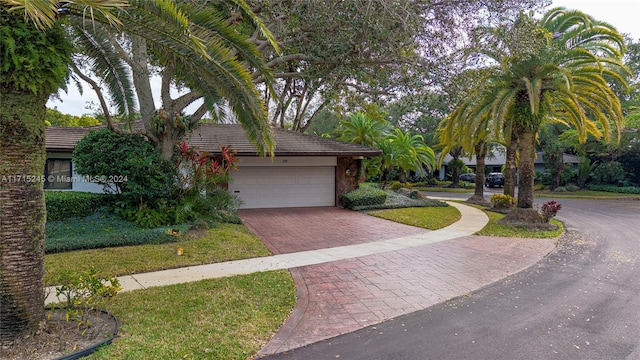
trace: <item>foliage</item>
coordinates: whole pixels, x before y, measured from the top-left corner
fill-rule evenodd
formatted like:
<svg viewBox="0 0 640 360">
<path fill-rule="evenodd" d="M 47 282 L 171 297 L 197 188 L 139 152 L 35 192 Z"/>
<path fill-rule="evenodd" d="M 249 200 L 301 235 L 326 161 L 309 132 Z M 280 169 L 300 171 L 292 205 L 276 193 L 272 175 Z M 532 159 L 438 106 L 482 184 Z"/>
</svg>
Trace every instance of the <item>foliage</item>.
<svg viewBox="0 0 640 360">
<path fill-rule="evenodd" d="M 618 84 L 624 86 L 628 71 L 621 62 L 624 51 L 624 38 L 609 25 L 598 21 L 583 13 L 556 8 L 549 10 L 538 23 L 528 15 L 522 14 L 511 24 L 495 28 L 479 29 L 478 36 L 485 48 L 478 51 L 489 66 L 484 69 L 486 73 L 467 98 L 460 102 L 443 123 L 443 143 L 456 139 L 469 138 L 465 146 L 470 147 L 478 142 L 474 137 L 485 137 L 490 134 L 478 133 L 477 129 L 492 129 L 492 137 L 511 144 L 511 139 L 517 138 L 520 156 L 520 183 L 518 206 L 522 208 L 533 207 L 534 146 L 540 127 L 546 122 L 557 121 L 577 128 L 579 140 L 584 141 L 589 134 L 607 139 L 620 133 L 624 121 L 619 100 L 608 84 Z"/>
<path fill-rule="evenodd" d="M 588 190 L 608 192 L 614 193 L 629 194 L 640 194 L 640 187 L 623 187 L 611 185 L 595 184 L 591 184 L 587 186 Z"/>
<path fill-rule="evenodd" d="M 71 42 L 65 37 L 65 33 L 62 27 L 57 27 L 44 31 L 36 30 L 31 23 L 24 21 L 24 15 L 17 11 L 10 12 L 4 4 L 0 4 L 0 46 L 0 58 L 4 60 L 0 62 L 0 88 L 26 91 L 39 96 L 47 96 L 65 83 L 69 70 L 67 65 L 73 48 Z"/>
<path fill-rule="evenodd" d="M 59 302 L 63 304 L 66 311 L 66 321 L 77 321 L 78 326 L 87 327 L 92 325 L 89 320 L 90 311 L 101 310 L 107 300 L 111 300 L 121 290 L 119 280 L 115 277 L 111 277 L 107 279 L 103 279 L 97 276 L 99 271 L 92 266 L 89 270 L 84 271 L 79 275 L 64 274 L 61 278 L 61 282 L 55 288 L 55 295 Z"/>
<path fill-rule="evenodd" d="M 392 1 L 384 0 L 330 0 L 326 1 L 308 0 L 248 0 L 281 44 L 283 56 L 277 56 L 267 47 L 262 47 L 276 78 L 276 95 L 270 98 L 271 122 L 283 128 L 288 122 L 293 130 L 304 131 L 323 108 L 342 107 L 341 112 L 353 111 L 364 102 L 382 102 L 394 98 L 396 94 L 419 94 L 429 89 L 440 88 L 441 83 L 455 73 L 458 67 L 453 63 L 460 58 L 451 54 L 465 45 L 469 34 L 476 24 L 490 22 L 502 16 L 512 16 L 520 11 L 546 6 L 548 2 L 528 0 L 508 1 L 441 1 L 435 2 L 407 0 Z"/>
<path fill-rule="evenodd" d="M 388 175 L 396 168 L 400 174 L 400 181 L 406 182 L 406 172 L 411 171 L 415 172 L 419 175 L 426 175 L 427 170 L 433 170 L 435 166 L 435 155 L 432 149 L 425 145 L 424 140 L 421 135 L 413 135 L 396 128 L 386 137 L 376 142 L 375 147 L 381 150 L 382 154 L 379 157 L 379 168 L 382 173 Z"/>
<path fill-rule="evenodd" d="M 602 184 L 619 185 L 623 182 L 625 175 L 624 170 L 619 162 L 615 161 L 611 161 L 605 163 L 597 164 L 594 168 L 591 175 L 592 179 L 595 184 Z"/>
<path fill-rule="evenodd" d="M 177 185 L 172 196 L 176 205 L 175 206 L 174 223 L 180 223 L 197 221 L 212 226 L 215 222 L 227 219 L 237 221 L 233 215 L 241 204 L 241 199 L 219 187 L 230 180 L 229 171 L 237 169 L 236 164 L 237 159 L 235 151 L 225 147 L 220 148 L 220 157 L 214 157 L 195 148 L 189 146 L 184 142 L 179 146 L 178 157 L 176 167 L 181 169 L 178 175 Z"/>
<path fill-rule="evenodd" d="M 566 191 L 573 192 L 577 191 L 581 188 L 573 184 L 567 184 L 565 187 Z"/>
<path fill-rule="evenodd" d="M 476 235 L 489 236 L 514 237 L 521 238 L 555 238 L 561 235 L 564 230 L 562 223 L 554 219 L 551 220 L 551 223 L 557 226 L 557 230 L 543 230 L 533 231 L 524 226 L 515 226 L 499 223 L 498 221 L 504 218 L 504 214 L 489 211 L 485 213 L 489 216 L 489 223 L 480 231 L 476 233 Z"/>
<path fill-rule="evenodd" d="M 390 184 L 390 188 L 393 190 L 398 190 L 402 188 L 405 188 L 410 189 L 414 186 L 410 183 L 403 183 L 399 181 L 395 181 Z"/>
<path fill-rule="evenodd" d="M 494 194 L 490 197 L 490 201 L 492 205 L 492 207 L 500 209 L 508 209 L 512 207 L 515 203 L 515 199 L 509 195 L 503 194 Z"/>
<path fill-rule="evenodd" d="M 107 213 L 98 213 L 86 217 L 46 222 L 45 252 L 51 253 L 84 249 L 91 249 L 130 245 L 153 244 L 159 244 L 179 241 L 171 230 L 176 229 L 184 234 L 188 227 L 184 225 L 173 227 L 161 227 L 150 229 L 146 229 Z"/>
<path fill-rule="evenodd" d="M 76 144 L 73 157 L 77 172 L 95 178 L 100 183 L 114 188 L 113 192 L 119 193 L 132 205 L 152 204 L 163 199 L 168 199 L 174 187 L 176 175 L 175 167 L 168 161 L 164 160 L 151 144 L 141 135 L 115 133 L 108 129 L 101 129 L 96 131 L 92 131 Z"/>
<path fill-rule="evenodd" d="M 347 119 L 340 121 L 338 129 L 336 131 L 340 135 L 338 139 L 342 141 L 374 147 L 377 141 L 385 136 L 389 130 L 388 125 L 372 118 L 361 112 L 357 112 L 348 114 Z"/>
<path fill-rule="evenodd" d="M 45 191 L 45 197 L 48 221 L 62 220 L 74 217 L 80 217 L 87 216 L 110 204 L 112 200 L 108 195 L 73 191 L 50 191 Z"/>
<path fill-rule="evenodd" d="M 546 202 L 542 205 L 541 210 L 541 214 L 545 222 L 548 223 L 550 222 L 551 218 L 555 217 L 557 213 L 561 208 L 561 204 L 556 202 L 555 200 L 551 200 L 551 201 Z"/>
<path fill-rule="evenodd" d="M 137 112 L 144 125 L 144 135 L 150 139 L 166 160 L 172 159 L 174 142 L 181 141 L 187 131 L 194 128 L 208 111 L 218 120 L 240 122 L 259 154 L 272 154 L 274 146 L 262 94 L 253 83 L 256 78 L 265 85 L 266 93 L 271 93 L 272 75 L 257 45 L 267 47 L 279 55 L 278 47 L 271 33 L 244 0 L 230 0 L 200 3 L 191 1 L 172 2 L 155 0 L 129 2 L 126 11 L 118 12 L 118 20 L 123 25 L 118 29 L 100 23 L 87 27 L 85 18 L 72 11 L 68 19 L 70 26 L 68 33 L 76 45 L 78 63 L 73 66 L 74 75 L 92 84 L 104 84 L 94 88 L 101 98 L 106 91 L 118 114 L 131 119 Z M 154 103 L 150 69 L 159 69 L 161 107 Z M 106 99 L 100 99 L 105 115 L 110 115 Z M 176 86 L 181 90 L 177 95 L 172 91 Z M 188 107 L 198 101 L 202 101 L 201 105 Z M 196 110 L 189 114 L 191 107 Z"/>
<path fill-rule="evenodd" d="M 341 196 L 341 203 L 343 207 L 351 209 L 358 206 L 369 205 L 379 205 L 384 204 L 386 200 L 388 195 L 386 191 L 379 189 L 364 188 L 366 189 L 357 189 L 349 192 Z"/>
<path fill-rule="evenodd" d="M 68 114 L 64 114 L 57 110 L 53 109 L 47 108 L 46 111 L 45 121 L 46 125 L 51 126 L 74 127 L 80 127 L 93 126 L 101 124 L 99 120 L 89 115 L 75 116 Z"/>
</svg>

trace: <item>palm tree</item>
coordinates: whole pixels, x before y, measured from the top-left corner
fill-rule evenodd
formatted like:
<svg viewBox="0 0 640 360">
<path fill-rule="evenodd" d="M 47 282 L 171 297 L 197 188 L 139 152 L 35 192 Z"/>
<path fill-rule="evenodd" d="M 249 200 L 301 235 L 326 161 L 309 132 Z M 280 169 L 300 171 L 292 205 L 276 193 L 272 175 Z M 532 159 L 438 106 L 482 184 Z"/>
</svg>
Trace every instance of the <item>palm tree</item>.
<svg viewBox="0 0 640 360">
<path fill-rule="evenodd" d="M 340 135 L 339 140 L 373 147 L 379 139 L 383 138 L 388 133 L 388 126 L 372 118 L 361 112 L 351 113 L 347 116 L 347 119 L 340 122 L 338 130 L 337 130 Z"/>
<path fill-rule="evenodd" d="M 258 152 L 272 154 L 274 144 L 263 100 L 253 83 L 252 72 L 261 74 L 269 91 L 273 78 L 258 48 L 244 32 L 252 29 L 266 39 L 265 43 L 279 51 L 272 35 L 244 0 L 225 0 L 212 3 L 190 1 L 174 3 L 169 1 L 162 7 L 155 6 L 153 2 L 142 0 L 131 0 L 127 11 L 118 13 L 119 19 L 127 30 L 124 34 L 117 29 L 99 24 L 87 27 L 83 18 L 69 18 L 78 57 L 82 57 L 84 63 L 90 65 L 88 69 L 104 83 L 120 115 L 139 114 L 144 124 L 145 134 L 166 159 L 172 158 L 175 143 L 196 126 L 207 111 L 214 115 L 223 112 L 215 111 L 226 104 L 237 121 L 242 125 L 250 139 L 254 141 Z M 161 89 L 161 106 L 157 107 L 153 100 L 150 80 L 152 67 L 160 67 Z M 93 79 L 83 73 L 86 69 L 73 66 L 75 75 L 94 85 Z M 200 100 L 204 101 L 190 116 L 184 116 L 187 107 Z M 185 32 L 184 24 L 176 23 L 176 13 L 189 20 L 189 30 Z M 172 96 L 171 88 L 174 83 L 185 91 L 178 96 Z M 231 17 L 243 18 L 243 26 L 236 26 Z M 103 110 L 110 121 L 106 101 L 102 98 Z M 198 56 L 198 50 L 206 51 L 206 56 Z M 202 49 L 192 46 L 196 42 Z M 102 94 L 97 90 L 100 99 Z"/>
<path fill-rule="evenodd" d="M 44 227 L 46 219 L 42 176 L 45 162 L 44 133 L 45 106 L 50 94 L 54 93 L 67 81 L 73 48 L 66 23 L 58 19 L 63 13 L 71 24 L 75 18 L 84 20 L 84 28 L 107 29 L 103 26 L 115 26 L 121 31 L 126 31 L 145 40 L 145 44 L 164 54 L 163 63 L 173 66 L 173 71 L 187 79 L 187 71 L 199 74 L 199 91 L 227 98 L 239 118 L 246 120 L 245 129 L 251 138 L 256 140 L 258 148 L 273 148 L 263 101 L 238 59 L 250 62 L 249 55 L 231 56 L 242 53 L 242 49 L 224 50 L 225 42 L 222 37 L 213 37 L 199 26 L 206 19 L 198 18 L 194 26 L 186 15 L 203 16 L 187 6 L 179 9 L 175 3 L 161 0 L 65 0 L 36 1 L 18 0 L 0 0 L 0 52 L 9 59 L 0 63 L 0 343 L 8 342 L 22 333 L 36 329 L 39 323 L 44 320 L 43 278 L 44 266 Z M 230 84 L 218 85 L 220 73 L 232 78 Z M 229 0 L 239 5 L 247 13 L 246 2 Z"/>
<path fill-rule="evenodd" d="M 396 128 L 391 134 L 377 143 L 376 147 L 382 151 L 380 158 L 381 171 L 389 175 L 392 170 L 397 168 L 399 172 L 399 181 L 404 183 L 406 180 L 407 171 L 413 171 L 423 176 L 427 170 L 433 170 L 435 162 L 435 156 L 433 150 L 425 144 L 423 137 L 420 135 L 413 135 L 408 132 L 404 132 L 400 129 Z"/>
<path fill-rule="evenodd" d="M 505 139 L 517 138 L 520 158 L 518 208 L 529 209 L 533 207 L 533 191 L 535 148 L 536 137 L 543 122 L 556 121 L 575 127 L 583 140 L 588 133 L 610 138 L 614 127 L 618 135 L 624 123 L 618 98 L 609 86 L 610 81 L 625 84 L 624 75 L 627 71 L 621 61 L 624 50 L 624 38 L 609 24 L 597 21 L 584 13 L 557 8 L 548 11 L 538 25 L 528 15 L 521 15 L 513 26 L 492 33 L 512 36 L 506 43 L 510 46 L 506 51 L 488 52 L 499 64 L 484 80 L 486 85 L 476 93 L 458 105 L 447 121 L 463 123 L 466 129 L 476 129 L 490 123 L 494 137 Z"/>
</svg>

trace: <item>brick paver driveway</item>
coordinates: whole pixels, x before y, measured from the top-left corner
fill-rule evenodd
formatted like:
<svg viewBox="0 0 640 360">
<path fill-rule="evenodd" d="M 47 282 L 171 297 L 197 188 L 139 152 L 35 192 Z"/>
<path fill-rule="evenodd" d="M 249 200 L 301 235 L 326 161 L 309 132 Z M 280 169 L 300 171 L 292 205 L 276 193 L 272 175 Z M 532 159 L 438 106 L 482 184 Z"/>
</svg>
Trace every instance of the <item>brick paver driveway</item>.
<svg viewBox="0 0 640 360">
<path fill-rule="evenodd" d="M 554 241 L 549 239 L 519 239 L 467 236 L 451 240 L 394 251 L 290 269 L 297 287 L 297 303 L 291 315 L 269 343 L 260 351 L 259 356 L 274 354 L 349 332 L 405 314 L 413 312 L 477 289 L 533 264 L 554 248 Z M 360 213 L 336 208 L 298 208 L 290 209 L 241 210 L 240 215 L 246 226 L 262 239 L 273 252 L 278 254 L 386 240 L 428 232 L 427 230 L 399 224 Z"/>
</svg>

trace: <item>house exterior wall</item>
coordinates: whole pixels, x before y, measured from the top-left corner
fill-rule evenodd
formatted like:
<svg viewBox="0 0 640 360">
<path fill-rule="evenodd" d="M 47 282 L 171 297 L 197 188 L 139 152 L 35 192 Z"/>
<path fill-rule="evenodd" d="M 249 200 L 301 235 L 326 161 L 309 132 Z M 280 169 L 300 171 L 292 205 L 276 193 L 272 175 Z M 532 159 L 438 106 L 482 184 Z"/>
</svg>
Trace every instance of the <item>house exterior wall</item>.
<svg viewBox="0 0 640 360">
<path fill-rule="evenodd" d="M 76 191 L 94 193 L 104 193 L 104 186 L 94 182 L 91 182 L 91 179 L 80 174 L 76 172 L 75 166 L 72 160 L 72 153 L 56 152 L 47 152 L 47 159 L 67 159 L 71 160 L 71 177 L 69 180 L 71 183 L 71 189 L 61 190 L 55 190 L 58 191 Z"/>
</svg>

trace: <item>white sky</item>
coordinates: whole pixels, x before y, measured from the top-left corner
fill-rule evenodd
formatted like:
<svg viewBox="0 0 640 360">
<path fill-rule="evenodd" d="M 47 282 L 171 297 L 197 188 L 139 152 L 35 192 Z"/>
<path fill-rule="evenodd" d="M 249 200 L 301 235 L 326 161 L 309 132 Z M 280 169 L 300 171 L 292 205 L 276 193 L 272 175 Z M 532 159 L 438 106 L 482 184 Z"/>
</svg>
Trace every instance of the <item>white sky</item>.
<svg viewBox="0 0 640 360">
<path fill-rule="evenodd" d="M 561 6 L 570 9 L 578 9 L 590 15 L 599 20 L 605 21 L 616 27 L 620 33 L 627 34 L 637 42 L 640 38 L 640 0 L 554 0 L 552 6 L 556 7 Z M 86 105 L 91 101 L 97 104 L 97 98 L 89 86 L 85 84 L 83 96 L 79 93 L 74 84 L 69 84 L 69 94 L 65 94 L 62 90 L 60 95 L 62 102 L 58 100 L 50 100 L 47 105 L 49 108 L 56 108 L 64 114 L 80 115 L 92 112 L 86 109 Z M 156 105 L 160 103 L 156 97 Z"/>
</svg>

